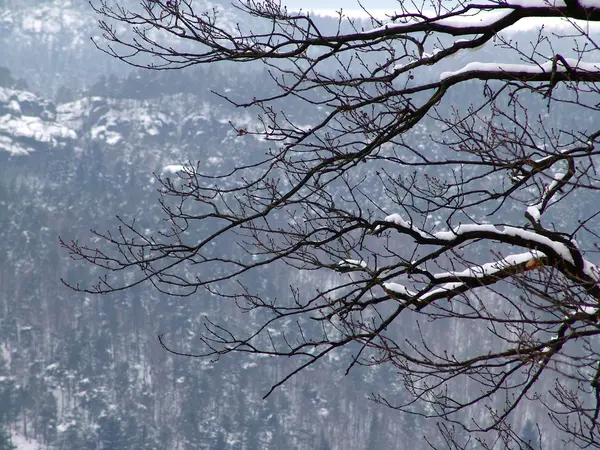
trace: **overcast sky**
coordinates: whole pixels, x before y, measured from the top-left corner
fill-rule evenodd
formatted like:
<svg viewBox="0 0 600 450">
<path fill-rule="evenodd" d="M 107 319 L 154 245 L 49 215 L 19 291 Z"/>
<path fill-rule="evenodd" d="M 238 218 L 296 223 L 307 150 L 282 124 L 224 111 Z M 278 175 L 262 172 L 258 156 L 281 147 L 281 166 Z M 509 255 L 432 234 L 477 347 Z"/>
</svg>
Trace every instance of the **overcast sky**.
<svg viewBox="0 0 600 450">
<path fill-rule="evenodd" d="M 313 10 L 318 9 L 337 9 L 341 8 L 346 9 L 358 9 L 359 7 L 356 0 L 283 0 L 283 3 L 287 5 L 289 8 L 300 9 L 300 8 Z M 367 9 L 396 9 L 398 4 L 397 0 L 365 0 L 361 2 Z"/>
</svg>

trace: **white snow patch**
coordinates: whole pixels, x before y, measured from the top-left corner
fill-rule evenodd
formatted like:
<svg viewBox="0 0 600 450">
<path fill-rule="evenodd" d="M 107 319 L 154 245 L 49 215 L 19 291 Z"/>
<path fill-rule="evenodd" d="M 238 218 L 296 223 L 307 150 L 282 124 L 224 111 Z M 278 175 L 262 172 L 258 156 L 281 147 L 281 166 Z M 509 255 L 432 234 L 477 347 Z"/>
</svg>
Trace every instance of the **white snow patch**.
<svg viewBox="0 0 600 450">
<path fill-rule="evenodd" d="M 77 422 L 74 420 L 72 420 L 68 422 L 63 422 L 57 425 L 57 432 L 59 433 L 63 433 L 68 430 L 68 429 L 77 425 Z"/>
<path fill-rule="evenodd" d="M 211 156 L 205 161 L 210 165 L 215 165 L 220 164 L 223 160 L 223 159 L 219 157 Z"/>
<path fill-rule="evenodd" d="M 0 132 L 8 135 L 2 141 L 12 141 L 11 136 L 18 138 L 26 138 L 48 144 L 52 146 L 57 145 L 59 140 L 65 140 L 67 139 L 74 140 L 78 137 L 75 131 L 62 125 L 52 122 L 45 121 L 38 117 L 30 116 L 23 116 L 17 117 L 7 114 L 0 117 Z M 16 153 L 9 148 L 2 146 L 6 150 L 12 153 Z"/>
<path fill-rule="evenodd" d="M 323 418 L 325 418 L 329 416 L 329 412 L 328 409 L 324 408 L 320 408 L 318 412 L 318 415 Z"/>
<path fill-rule="evenodd" d="M 535 74 L 552 72 L 553 68 L 553 61 L 548 61 L 539 65 L 499 63 L 493 63 L 473 62 L 469 63 L 460 69 L 455 71 L 442 72 L 440 76 L 440 80 L 444 80 L 451 77 L 470 72 L 478 71 L 479 72 L 506 73 L 522 73 Z M 570 69 L 575 69 L 586 72 L 600 72 L 600 62 L 585 62 L 570 58 L 564 58 Z M 555 67 L 558 72 L 566 72 L 567 69 L 560 60 Z"/>
<path fill-rule="evenodd" d="M 526 213 L 530 215 L 532 219 L 536 222 L 539 222 L 540 218 L 540 216 L 539 205 L 533 205 L 528 207 L 527 206 Z"/>
<path fill-rule="evenodd" d="M 503 234 L 518 237 L 545 245 L 551 248 L 563 259 L 572 263 L 574 262 L 571 254 L 568 248 L 562 243 L 554 241 L 549 238 L 530 231 L 518 228 L 505 226 Z"/>
<path fill-rule="evenodd" d="M 8 107 L 14 114 L 19 115 L 21 114 L 21 110 L 20 105 L 16 100 L 13 99 L 9 101 L 8 106 Z"/>
<path fill-rule="evenodd" d="M 59 364 L 58 362 L 48 365 L 45 369 L 45 371 L 52 371 L 56 370 L 59 366 Z"/>
<path fill-rule="evenodd" d="M 574 263 L 572 256 L 567 246 L 561 243 L 531 231 L 515 227 L 505 226 L 503 230 L 499 230 L 496 226 L 489 224 L 462 224 L 456 227 L 451 231 L 443 231 L 434 233 L 431 235 L 413 226 L 407 222 L 398 214 L 393 214 L 385 218 L 386 222 L 392 223 L 419 233 L 423 238 L 429 238 L 432 236 L 437 239 L 450 241 L 454 239 L 458 236 L 470 232 L 487 232 L 502 236 L 500 235 L 519 237 L 525 240 L 538 243 L 549 247 L 562 258 L 570 263 Z"/>
<path fill-rule="evenodd" d="M 103 140 L 109 145 L 116 145 L 122 138 L 121 134 L 114 131 L 108 130 L 106 125 L 101 125 L 99 126 L 95 126 L 90 129 L 91 138 L 95 140 Z"/>
<path fill-rule="evenodd" d="M 399 214 L 395 213 L 396 214 L 388 215 L 384 220 L 389 223 L 394 223 L 398 225 L 406 228 L 410 228 L 410 226 Z"/>
<path fill-rule="evenodd" d="M 600 305 L 591 306 L 589 305 L 582 305 L 578 307 L 578 311 L 587 314 L 593 315 L 598 313 L 600 308 Z"/>
<path fill-rule="evenodd" d="M 462 286 L 465 283 L 459 282 L 452 282 L 450 283 L 446 283 L 440 287 L 432 290 L 424 294 L 420 299 L 424 300 L 433 295 L 450 291 Z"/>
<path fill-rule="evenodd" d="M 416 293 L 410 290 L 405 286 L 397 283 L 391 282 L 387 282 L 383 284 L 384 288 L 390 291 L 403 295 L 411 297 L 415 295 L 416 295 Z"/>
<path fill-rule="evenodd" d="M 105 142 L 109 145 L 116 145 L 122 138 L 122 137 L 119 133 L 110 131 L 105 132 Z"/>
<path fill-rule="evenodd" d="M 45 449 L 48 448 L 44 446 L 39 442 L 33 439 L 29 439 L 17 433 L 13 433 L 11 437 L 13 445 L 15 445 L 17 450 L 38 450 Z"/>
<path fill-rule="evenodd" d="M 500 233 L 496 226 L 488 224 L 461 224 L 450 231 L 442 231 L 434 233 L 433 236 L 438 239 L 445 240 L 451 240 L 455 239 L 458 235 L 463 234 L 469 232 L 485 232 Z"/>
<path fill-rule="evenodd" d="M 179 172 L 181 172 L 185 170 L 185 166 L 184 165 L 176 164 L 166 165 L 162 170 L 163 175 L 164 174 L 166 173 L 175 174 Z"/>
<path fill-rule="evenodd" d="M 368 264 L 364 261 L 360 260 L 349 259 L 345 259 L 347 260 L 343 260 L 339 261 L 337 265 L 341 267 L 350 268 L 348 267 L 366 268 Z"/>
<path fill-rule="evenodd" d="M 536 250 L 532 250 L 525 253 L 510 255 L 498 261 L 468 268 L 462 271 L 451 271 L 434 274 L 434 278 L 438 279 L 449 278 L 474 277 L 479 278 L 491 275 L 509 267 L 521 264 L 530 260 L 545 257 L 545 254 Z"/>
<path fill-rule="evenodd" d="M 584 260 L 583 263 L 583 269 L 584 273 L 597 282 L 600 282 L 600 268 L 586 260 Z"/>
<path fill-rule="evenodd" d="M 364 34 L 373 33 L 394 28 L 402 27 L 406 26 L 409 22 L 417 22 L 417 19 L 413 19 L 409 21 L 408 19 L 404 22 L 388 22 L 378 27 L 370 29 L 365 29 L 365 30 L 361 32 Z"/>
<path fill-rule="evenodd" d="M 421 230 L 415 227 L 410 223 L 405 221 L 399 214 L 395 213 L 387 216 L 384 220 L 389 223 L 393 223 L 401 227 L 409 229 L 418 233 L 423 237 L 431 237 L 426 234 Z M 377 228 L 375 231 L 378 232 Z"/>
</svg>

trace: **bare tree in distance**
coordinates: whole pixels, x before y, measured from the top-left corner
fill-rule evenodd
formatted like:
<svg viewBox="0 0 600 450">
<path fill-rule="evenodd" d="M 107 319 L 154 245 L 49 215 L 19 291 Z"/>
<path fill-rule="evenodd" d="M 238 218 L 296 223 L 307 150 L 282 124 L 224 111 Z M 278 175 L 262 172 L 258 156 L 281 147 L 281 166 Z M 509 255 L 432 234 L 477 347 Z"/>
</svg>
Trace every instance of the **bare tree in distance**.
<svg viewBox="0 0 600 450">
<path fill-rule="evenodd" d="M 596 141 L 600 135 L 599 115 L 600 52 L 597 43 L 600 8 L 586 0 L 524 0 L 399 3 L 397 13 L 383 20 L 371 16 L 372 28 L 365 28 L 340 15 L 339 32 L 327 35 L 309 13 L 289 11 L 278 2 L 241 1 L 233 6 L 262 32 L 220 21 L 222 13 L 191 0 L 143 0 L 139 8 L 131 10 L 100 0 L 94 2 L 105 40 L 96 43 L 105 52 L 135 66 L 163 70 L 223 62 L 263 63 L 277 91 L 266 98 L 218 94 L 241 108 L 255 107 L 261 112 L 255 128 L 233 126 L 240 139 L 260 138 L 271 143 L 269 152 L 224 174 L 204 173 L 202 163 L 190 163 L 174 177 L 161 178 L 160 200 L 168 227 L 148 236 L 133 223 L 122 219 L 117 232 L 94 232 L 95 244 L 61 241 L 73 256 L 105 270 L 98 282 L 87 286 L 66 283 L 78 291 L 106 294 L 149 283 L 164 294 L 188 296 L 208 291 L 244 311 L 265 312 L 249 335 L 227 327 L 227 317 L 209 317 L 196 354 L 183 353 L 161 341 L 172 353 L 204 358 L 243 353 L 294 358 L 296 368 L 274 383 L 267 395 L 304 369 L 347 347 L 352 349 L 347 371 L 358 365 L 392 365 L 409 395 L 399 400 L 383 389 L 372 398 L 386 406 L 436 419 L 449 448 L 534 448 L 513 423 L 518 409 L 532 403 L 551 419 L 567 448 L 600 448 L 600 271 L 596 265 L 599 209 Z M 335 285 L 300 289 L 291 285 L 289 298 L 272 299 L 242 282 L 282 262 L 298 271 L 339 274 Z M 459 326 L 485 334 L 485 343 L 471 348 L 449 341 L 444 349 L 432 344 L 432 335 L 443 326 Z M 504 32 L 521 23 L 554 21 L 562 26 L 529 42 L 519 42 Z M 303 121 L 285 108 L 287 98 L 315 107 L 315 116 Z M 430 152 L 427 141 L 417 146 L 410 135 L 426 123 L 438 131 L 426 137 L 442 151 Z M 451 107 L 446 99 L 458 90 L 473 92 L 469 107 Z M 401 319 L 418 323 L 419 339 L 409 339 L 398 331 Z M 490 49 L 510 61 L 481 62 Z M 436 67 L 458 61 L 454 70 L 434 73 Z M 529 114 L 530 104 L 543 105 L 544 113 Z M 126 24 L 131 33 L 118 33 L 114 23 Z M 239 251 L 222 252 L 234 239 Z M 579 119 L 561 123 L 565 111 Z M 294 330 L 281 327 L 289 322 L 298 324 Z"/>
</svg>

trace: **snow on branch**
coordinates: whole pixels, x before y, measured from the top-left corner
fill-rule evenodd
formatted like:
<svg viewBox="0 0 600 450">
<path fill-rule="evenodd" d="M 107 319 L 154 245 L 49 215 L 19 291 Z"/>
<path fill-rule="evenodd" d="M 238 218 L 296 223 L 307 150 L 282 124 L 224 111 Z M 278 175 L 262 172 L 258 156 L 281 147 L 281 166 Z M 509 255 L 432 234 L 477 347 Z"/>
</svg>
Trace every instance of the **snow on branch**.
<svg viewBox="0 0 600 450">
<path fill-rule="evenodd" d="M 575 164 L 572 152 L 582 150 L 578 149 L 572 149 L 564 150 L 559 154 L 550 155 L 530 162 L 530 165 L 534 168 L 534 172 L 539 173 L 558 162 L 566 162 L 566 171 L 560 171 L 551 176 L 552 181 L 544 188 L 539 201 L 535 204 L 529 205 L 526 210 L 525 217 L 529 219 L 534 226 L 538 225 L 542 214 L 546 210 L 555 194 L 560 191 L 571 179 L 575 174 Z M 588 142 L 588 147 L 583 149 L 588 152 L 592 150 L 593 146 L 593 142 Z"/>
<path fill-rule="evenodd" d="M 583 269 L 584 273 L 597 283 L 600 283 L 600 268 L 597 266 L 586 260 L 584 260 L 584 265 Z"/>
<path fill-rule="evenodd" d="M 383 284 L 384 290 L 391 292 L 393 296 L 397 296 L 394 294 L 399 294 L 402 296 L 409 298 L 417 295 L 417 293 L 408 289 L 406 286 L 393 282 L 387 282 Z"/>
<path fill-rule="evenodd" d="M 367 262 L 360 260 L 349 259 L 345 259 L 338 262 L 335 269 L 341 272 L 346 272 L 365 269 L 367 268 Z"/>
<path fill-rule="evenodd" d="M 375 226 L 375 232 L 380 232 L 385 226 L 392 227 L 401 232 L 412 236 L 419 243 L 425 244 L 440 245 L 458 244 L 468 240 L 486 238 L 512 244 L 533 248 L 539 246 L 548 249 L 548 253 L 551 253 L 569 263 L 575 263 L 571 250 L 565 243 L 526 229 L 504 225 L 502 229 L 492 224 L 461 224 L 450 231 L 443 231 L 431 233 L 420 229 L 405 220 L 398 214 L 391 214 L 384 219 L 386 225 L 379 224 Z"/>
<path fill-rule="evenodd" d="M 499 78 L 502 78 L 508 75 L 518 78 L 524 74 L 528 74 L 567 73 L 575 72 L 595 74 L 600 74 L 600 62 L 585 62 L 570 58 L 558 58 L 558 57 L 539 65 L 517 64 L 470 62 L 462 68 L 456 71 L 442 72 L 439 79 L 443 80 L 460 75 L 475 72 L 492 74 Z"/>
<path fill-rule="evenodd" d="M 545 188 L 540 200 L 537 204 L 528 206 L 526 210 L 526 216 L 535 224 L 539 223 L 541 215 L 548 205 L 554 193 L 558 191 L 562 185 L 566 184 L 571 177 L 572 173 L 567 173 L 559 172 L 561 173 L 556 173 L 551 183 Z"/>
<path fill-rule="evenodd" d="M 414 293 L 404 286 L 394 283 L 386 283 L 382 286 L 392 296 L 430 302 L 438 298 L 450 297 L 477 287 L 493 284 L 500 280 L 528 270 L 533 270 L 548 265 L 558 268 L 565 276 L 583 286 L 590 296 L 600 299 L 600 272 L 597 266 L 584 259 L 574 242 L 556 233 L 548 232 L 542 229 L 534 231 L 510 226 L 497 226 L 489 224 L 462 224 L 449 231 L 427 232 L 415 226 L 398 214 L 393 214 L 386 217 L 383 224 L 376 224 L 375 232 L 381 232 L 385 227 L 394 229 L 402 234 L 409 235 L 419 244 L 436 245 L 451 249 L 469 240 L 479 240 L 484 239 L 509 245 L 516 245 L 530 249 L 526 252 L 509 255 L 497 261 L 472 266 L 462 270 L 432 273 L 419 269 L 418 273 L 430 279 L 426 288 Z"/>
<path fill-rule="evenodd" d="M 527 268 L 530 268 L 537 264 L 538 261 L 546 257 L 544 253 L 536 250 L 532 250 L 524 253 L 510 255 L 498 261 L 476 266 L 470 267 L 462 271 L 456 271 L 442 272 L 434 274 L 434 278 L 438 280 L 472 278 L 481 278 L 495 275 L 504 270 L 523 265 Z"/>
<path fill-rule="evenodd" d="M 448 298 L 467 291 L 473 288 L 492 284 L 513 274 L 536 269 L 544 265 L 546 258 L 545 254 L 535 249 L 525 253 L 510 255 L 498 261 L 470 267 L 461 271 L 452 271 L 435 273 L 430 275 L 430 283 L 424 288 L 416 292 L 412 291 L 405 286 L 394 282 L 387 282 L 383 284 L 384 290 L 393 297 L 416 300 L 417 308 L 421 309 L 432 301 L 441 298 Z M 421 271 L 422 275 L 428 272 Z"/>
</svg>

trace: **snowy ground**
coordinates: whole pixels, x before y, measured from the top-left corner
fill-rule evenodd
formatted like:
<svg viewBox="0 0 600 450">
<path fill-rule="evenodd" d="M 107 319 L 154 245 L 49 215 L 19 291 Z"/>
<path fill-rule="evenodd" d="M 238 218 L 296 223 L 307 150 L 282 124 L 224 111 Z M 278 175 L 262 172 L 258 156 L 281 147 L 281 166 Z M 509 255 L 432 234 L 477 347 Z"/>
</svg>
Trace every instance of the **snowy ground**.
<svg viewBox="0 0 600 450">
<path fill-rule="evenodd" d="M 23 436 L 19 434 L 13 433 L 12 436 L 12 443 L 16 446 L 16 450 L 44 450 L 46 447 L 43 446 L 38 442 L 32 439 L 27 439 Z"/>
</svg>

